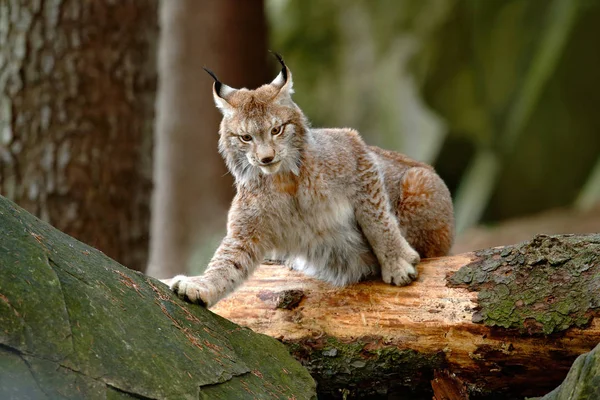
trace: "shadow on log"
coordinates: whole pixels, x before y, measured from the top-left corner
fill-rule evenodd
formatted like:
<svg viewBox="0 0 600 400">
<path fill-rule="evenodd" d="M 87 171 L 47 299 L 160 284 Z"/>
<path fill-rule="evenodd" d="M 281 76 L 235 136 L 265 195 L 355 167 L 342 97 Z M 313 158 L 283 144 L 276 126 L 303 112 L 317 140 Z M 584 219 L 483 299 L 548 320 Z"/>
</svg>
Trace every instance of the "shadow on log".
<svg viewBox="0 0 600 400">
<path fill-rule="evenodd" d="M 406 287 L 395 287 L 379 282 L 366 282 L 343 288 L 336 288 L 276 265 L 261 266 L 250 280 L 232 295 L 215 306 L 213 311 L 239 324 L 281 340 L 295 357 L 307 367 L 318 383 L 319 398 L 363 397 L 431 399 L 435 388 L 446 391 L 443 381 L 433 382 L 435 372 L 438 377 L 451 376 L 456 388 L 449 390 L 471 399 L 513 399 L 544 395 L 561 383 L 577 356 L 592 349 L 600 340 L 600 319 L 594 319 L 600 309 L 600 235 L 536 236 L 531 242 L 424 261 L 419 267 L 420 276 L 416 282 Z"/>
<path fill-rule="evenodd" d="M 181 399 L 314 398 L 314 381 L 303 367 L 288 354 L 285 347 L 273 339 L 238 326 L 202 308 L 184 303 L 177 298 L 161 283 L 118 264 L 101 253 L 56 230 L 0 196 L 0 399 Z"/>
<path fill-rule="evenodd" d="M 539 400 L 577 400 L 600 399 L 600 344 L 590 352 L 582 355 L 577 358 L 564 381 L 560 386 Z"/>
</svg>

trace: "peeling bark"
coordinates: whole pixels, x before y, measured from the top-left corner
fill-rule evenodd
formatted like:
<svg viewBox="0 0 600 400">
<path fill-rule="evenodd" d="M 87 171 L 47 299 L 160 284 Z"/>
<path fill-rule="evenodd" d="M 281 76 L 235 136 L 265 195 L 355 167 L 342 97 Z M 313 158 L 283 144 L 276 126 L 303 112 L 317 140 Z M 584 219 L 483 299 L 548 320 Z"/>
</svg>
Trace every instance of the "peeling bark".
<svg viewBox="0 0 600 400">
<path fill-rule="evenodd" d="M 406 287 L 395 287 L 379 282 L 365 282 L 344 288 L 335 288 L 279 266 L 262 265 L 252 278 L 235 293 L 215 306 L 212 311 L 239 324 L 280 339 L 310 371 L 318 382 L 319 398 L 339 398 L 344 394 L 357 397 L 398 395 L 413 399 L 431 399 L 434 394 L 431 384 L 436 371 L 453 377 L 464 386 L 470 399 L 509 399 L 543 395 L 561 383 L 576 356 L 592 349 L 600 340 L 600 320 L 596 317 L 600 311 L 600 235 L 538 236 L 526 243 L 424 261 L 419 267 L 420 275 L 415 283 Z M 294 308 L 278 307 L 282 293 L 295 293 L 294 299 L 301 298 Z"/>
<path fill-rule="evenodd" d="M 131 268 L 143 269 L 147 261 L 151 180 L 151 151 L 156 75 L 155 67 L 157 24 L 157 0 L 133 0 L 112 2 L 68 0 L 46 1 L 7 0 L 0 4 L 0 192 L 61 230 L 99 249 Z"/>
<path fill-rule="evenodd" d="M 465 287 L 478 292 L 478 310 L 473 316 L 474 322 L 482 322 L 489 326 L 494 326 L 517 330 L 521 333 L 538 334 L 550 334 L 564 331 L 571 327 L 583 328 L 588 325 L 592 317 L 600 307 L 600 277 L 598 265 L 600 261 L 600 235 L 580 236 L 554 236 L 538 235 L 531 241 L 519 245 L 476 251 L 477 260 L 462 268 L 449 279 L 450 285 L 454 287 Z"/>
<path fill-rule="evenodd" d="M 434 393 L 433 400 L 468 400 L 469 398 L 468 389 L 464 383 L 458 379 L 455 375 L 451 374 L 444 370 L 436 370 L 434 373 L 434 378 L 431 382 L 432 389 Z"/>
</svg>

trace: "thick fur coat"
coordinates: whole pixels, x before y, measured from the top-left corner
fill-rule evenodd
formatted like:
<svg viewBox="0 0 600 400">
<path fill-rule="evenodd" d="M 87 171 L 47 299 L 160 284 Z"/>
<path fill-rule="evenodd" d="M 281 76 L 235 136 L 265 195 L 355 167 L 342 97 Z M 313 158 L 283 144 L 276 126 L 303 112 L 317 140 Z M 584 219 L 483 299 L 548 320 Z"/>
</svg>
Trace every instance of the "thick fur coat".
<svg viewBox="0 0 600 400">
<path fill-rule="evenodd" d="M 401 286 L 408 284 L 417 277 L 416 266 L 422 257 L 444 256 L 448 253 L 453 242 L 454 226 L 451 196 L 446 186 L 431 166 L 413 160 L 401 154 L 366 145 L 357 132 L 351 129 L 311 129 L 300 108 L 292 101 L 292 78 L 291 73 L 280 58 L 283 69 L 274 81 L 255 90 L 231 88 L 215 79 L 213 91 L 216 104 L 223 114 L 220 130 L 219 149 L 236 182 L 237 192 L 228 215 L 227 234 L 202 276 L 177 276 L 167 282 L 180 297 L 209 307 L 231 292 L 246 279 L 267 255 L 285 258 L 289 266 L 315 277 L 339 286 L 351 284 L 367 278 L 380 277 L 387 283 Z"/>
</svg>

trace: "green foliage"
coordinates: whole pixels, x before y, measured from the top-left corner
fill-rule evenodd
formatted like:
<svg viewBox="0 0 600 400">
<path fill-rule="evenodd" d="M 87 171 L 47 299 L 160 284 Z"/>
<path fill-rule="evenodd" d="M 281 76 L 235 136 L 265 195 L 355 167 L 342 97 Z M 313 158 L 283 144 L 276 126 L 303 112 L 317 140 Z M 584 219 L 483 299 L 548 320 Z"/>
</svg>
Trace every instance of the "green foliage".
<svg viewBox="0 0 600 400">
<path fill-rule="evenodd" d="M 316 125 L 350 126 L 359 130 L 368 141 L 426 161 L 434 161 L 440 151 L 446 161 L 437 168 L 445 179 L 457 196 L 458 223 L 461 229 L 482 219 L 495 220 L 574 203 L 586 179 L 596 180 L 591 172 L 600 152 L 600 136 L 597 131 L 600 118 L 593 105 L 600 102 L 600 54 L 590 39 L 599 35 L 600 3 L 587 0 L 446 0 L 389 0 L 372 2 L 329 0 L 320 2 L 269 0 L 273 47 L 284 54 L 296 78 L 296 99 Z M 598 200 L 597 192 L 586 189 L 586 204 Z M 459 151 L 455 149 L 468 146 L 476 151 Z"/>
<path fill-rule="evenodd" d="M 432 159 L 438 150 L 432 143 L 440 143 L 442 136 L 442 122 L 422 102 L 417 94 L 415 78 L 409 73 L 409 64 L 420 49 L 423 41 L 443 18 L 453 1 L 441 2 L 436 0 L 363 2 L 355 0 L 345 1 L 335 0 L 316 3 L 272 0 L 268 9 L 272 28 L 272 47 L 283 53 L 294 75 L 296 91 L 295 99 L 316 126 L 350 126 L 359 130 L 371 143 L 398 150 L 404 150 L 423 159 Z M 419 132 L 412 132 L 402 127 L 418 127 Z"/>
</svg>

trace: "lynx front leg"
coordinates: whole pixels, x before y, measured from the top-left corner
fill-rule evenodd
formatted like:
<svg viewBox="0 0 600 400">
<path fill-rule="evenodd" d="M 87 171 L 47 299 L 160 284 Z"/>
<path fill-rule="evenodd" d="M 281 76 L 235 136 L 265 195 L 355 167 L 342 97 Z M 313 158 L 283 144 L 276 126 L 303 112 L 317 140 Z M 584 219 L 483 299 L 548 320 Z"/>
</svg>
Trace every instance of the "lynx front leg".
<svg viewBox="0 0 600 400">
<path fill-rule="evenodd" d="M 208 307 L 213 305 L 231 292 L 248 278 L 257 266 L 262 258 L 262 252 L 257 246 L 250 244 L 248 239 L 243 240 L 228 235 L 223 241 L 216 252 L 203 275 L 190 277 L 179 275 L 170 280 L 165 281 L 178 296 L 182 299 Z"/>
<path fill-rule="evenodd" d="M 419 254 L 411 247 L 402 234 L 397 220 L 391 210 L 388 197 L 381 174 L 375 162 L 370 155 L 366 154 L 358 160 L 358 189 L 355 201 L 355 214 L 358 222 L 374 252 L 380 264 L 383 281 L 400 286 L 407 285 L 419 275 L 415 267 L 420 261 Z"/>
</svg>

